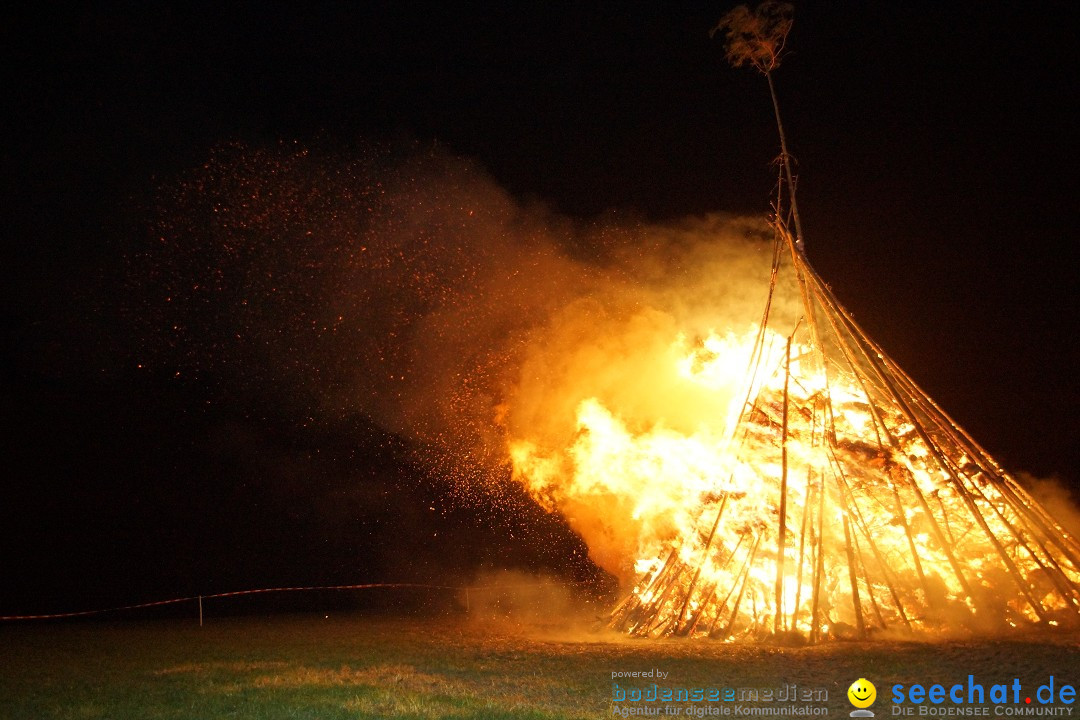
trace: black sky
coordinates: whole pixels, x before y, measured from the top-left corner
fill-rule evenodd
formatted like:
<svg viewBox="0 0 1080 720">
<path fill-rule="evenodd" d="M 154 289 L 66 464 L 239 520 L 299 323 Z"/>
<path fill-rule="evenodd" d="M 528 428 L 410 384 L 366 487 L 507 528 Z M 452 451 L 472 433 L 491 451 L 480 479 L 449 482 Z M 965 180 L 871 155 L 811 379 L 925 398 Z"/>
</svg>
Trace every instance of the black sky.
<svg viewBox="0 0 1080 720">
<path fill-rule="evenodd" d="M 752 71 L 731 69 L 707 33 L 730 3 L 425 4 L 340 2 L 304 7 L 273 4 L 133 4 L 9 13 L 3 22 L 2 290 L 5 491 L 0 514 L 0 601 L 11 607 L 59 607 L 169 590 L 198 591 L 285 581 L 348 581 L 362 575 L 399 576 L 398 553 L 438 566 L 441 541 L 390 539 L 442 492 L 420 480 L 397 441 L 359 420 L 352 432 L 307 433 L 246 407 L 203 409 L 198 388 L 169 386 L 110 365 L 96 350 L 96 338 L 109 332 L 91 291 L 123 273 L 157 189 L 205 160 L 212 147 L 237 140 L 254 146 L 298 139 L 348 148 L 360 140 L 436 142 L 476 161 L 515 196 L 588 221 L 616 214 L 661 220 L 716 211 L 765 213 L 777 149 L 767 89 Z M 1067 3 L 815 3 L 801 5 L 777 81 L 792 149 L 799 162 L 800 198 L 810 259 L 864 326 L 934 398 L 1008 467 L 1078 484 L 1075 269 L 1077 182 L 1077 25 Z M 517 521 L 486 510 L 457 510 L 435 520 L 463 549 L 462 567 L 508 557 L 526 566 L 559 566 L 561 553 L 579 550 L 569 538 L 540 553 Z M 102 577 L 119 590 L 96 590 Z"/>
</svg>

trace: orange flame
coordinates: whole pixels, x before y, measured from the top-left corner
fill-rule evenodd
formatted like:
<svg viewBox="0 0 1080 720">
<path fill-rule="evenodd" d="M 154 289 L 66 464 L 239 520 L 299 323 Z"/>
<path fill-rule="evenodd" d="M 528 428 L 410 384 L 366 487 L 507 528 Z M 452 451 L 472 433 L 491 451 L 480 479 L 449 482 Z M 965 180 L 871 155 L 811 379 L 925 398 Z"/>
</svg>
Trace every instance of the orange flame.
<svg viewBox="0 0 1080 720">
<path fill-rule="evenodd" d="M 661 416 L 644 425 L 619 416 L 593 396 L 577 404 L 577 432 L 564 447 L 543 446 L 532 438 L 513 438 L 509 446 L 514 474 L 546 508 L 561 511 L 588 542 L 595 561 L 624 580 L 634 579 L 633 591 L 613 614 L 614 625 L 636 634 L 712 635 L 730 639 L 787 633 L 813 641 L 883 629 L 938 632 L 956 627 L 1022 625 L 1041 621 L 1053 625 L 1076 616 L 1080 578 L 1074 544 L 1008 477 L 988 478 L 984 458 L 974 458 L 963 444 L 942 446 L 865 375 L 829 365 L 807 337 L 791 341 L 764 327 L 759 341 L 758 331 L 714 333 L 695 343 L 677 335 L 670 344 L 670 377 L 641 380 L 681 386 L 695 407 L 672 410 L 698 419 L 696 427 L 675 429 Z"/>
</svg>

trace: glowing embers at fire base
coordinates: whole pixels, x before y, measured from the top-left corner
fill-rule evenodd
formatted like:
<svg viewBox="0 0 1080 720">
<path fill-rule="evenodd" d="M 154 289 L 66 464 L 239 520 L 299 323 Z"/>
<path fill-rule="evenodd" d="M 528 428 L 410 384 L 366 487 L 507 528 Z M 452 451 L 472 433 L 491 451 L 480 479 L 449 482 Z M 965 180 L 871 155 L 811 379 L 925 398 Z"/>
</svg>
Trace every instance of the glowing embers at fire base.
<svg viewBox="0 0 1080 720">
<path fill-rule="evenodd" d="M 540 499 L 570 517 L 585 509 L 608 514 L 615 543 L 590 543 L 591 549 L 615 547 L 636 559 L 634 588 L 612 613 L 612 626 L 638 636 L 685 635 L 732 639 L 784 637 L 812 642 L 891 631 L 933 634 L 963 629 L 990 630 L 1034 624 L 1076 625 L 1080 608 L 1080 546 L 860 330 L 781 228 L 773 271 L 787 248 L 805 311 L 801 320 L 781 333 L 771 326 L 768 309 L 759 328 L 743 335 L 711 336 L 695 344 L 673 339 L 674 372 L 700 389 L 703 404 L 729 398 L 692 431 L 677 431 L 659 419 L 650 426 L 626 423 L 593 398 L 578 406 L 578 432 L 567 449 L 544 451 L 525 441 L 511 444 L 515 475 Z M 620 559 L 600 556 L 596 559 L 609 568 Z"/>
</svg>

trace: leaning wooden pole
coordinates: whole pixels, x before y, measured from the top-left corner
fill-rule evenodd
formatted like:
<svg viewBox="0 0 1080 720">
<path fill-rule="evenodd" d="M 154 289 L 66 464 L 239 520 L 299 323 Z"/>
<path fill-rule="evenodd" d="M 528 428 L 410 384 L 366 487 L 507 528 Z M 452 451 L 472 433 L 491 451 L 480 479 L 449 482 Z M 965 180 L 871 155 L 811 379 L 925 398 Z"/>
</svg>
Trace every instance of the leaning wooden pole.
<svg viewBox="0 0 1080 720">
<path fill-rule="evenodd" d="M 857 572 L 851 536 L 849 519 L 846 509 L 843 515 L 843 526 L 851 592 L 851 597 L 857 625 L 858 637 L 865 638 L 866 628 L 858 587 Z"/>
<path fill-rule="evenodd" d="M 811 644 L 819 639 L 820 629 L 819 610 L 821 583 L 824 567 L 823 551 L 824 547 L 823 529 L 825 490 L 825 474 L 821 471 L 818 489 L 818 498 L 815 559 L 813 578 L 811 625 L 809 636 Z"/>
<path fill-rule="evenodd" d="M 775 593 L 774 633 L 779 634 L 783 628 L 783 601 L 784 563 L 786 551 L 786 521 L 788 478 L 788 453 L 787 448 L 789 405 L 789 392 L 791 345 L 792 339 L 789 335 L 786 347 L 785 374 L 783 401 L 781 449 L 781 461 L 782 465 L 779 509 Z"/>
<path fill-rule="evenodd" d="M 803 511 L 800 535 L 798 567 L 796 581 L 796 592 L 791 622 L 792 629 L 797 631 L 802 598 L 802 589 L 803 583 L 806 539 L 808 519 L 811 511 L 810 502 L 812 488 L 813 468 L 808 466 L 807 473 L 807 482 L 804 496 Z"/>
<path fill-rule="evenodd" d="M 729 496 L 725 493 L 710 531 L 701 553 L 701 559 L 696 568 L 692 579 L 686 591 L 683 604 L 673 626 L 674 632 L 678 634 L 682 628 L 684 620 L 703 567 L 707 561 L 709 553 Z"/>
<path fill-rule="evenodd" d="M 738 617 L 740 606 L 746 590 L 749 580 L 750 573 L 763 535 L 758 535 L 750 552 L 743 570 L 741 583 L 739 591 L 729 618 L 728 624 L 724 631 L 724 638 L 729 637 L 733 630 Z"/>
</svg>

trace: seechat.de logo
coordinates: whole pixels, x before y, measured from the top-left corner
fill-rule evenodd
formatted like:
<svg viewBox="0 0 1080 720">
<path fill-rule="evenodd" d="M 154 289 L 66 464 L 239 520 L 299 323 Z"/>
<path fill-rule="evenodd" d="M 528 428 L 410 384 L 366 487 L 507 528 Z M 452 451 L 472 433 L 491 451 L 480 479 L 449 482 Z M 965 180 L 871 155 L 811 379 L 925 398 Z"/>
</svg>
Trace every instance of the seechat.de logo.
<svg viewBox="0 0 1080 720">
<path fill-rule="evenodd" d="M 862 718 L 869 717 L 874 717 L 874 713 L 867 709 L 876 701 L 876 688 L 870 681 L 864 678 L 858 678 L 849 688 L 847 693 L 849 701 L 857 709 L 850 713 L 850 717 Z"/>
</svg>

